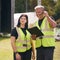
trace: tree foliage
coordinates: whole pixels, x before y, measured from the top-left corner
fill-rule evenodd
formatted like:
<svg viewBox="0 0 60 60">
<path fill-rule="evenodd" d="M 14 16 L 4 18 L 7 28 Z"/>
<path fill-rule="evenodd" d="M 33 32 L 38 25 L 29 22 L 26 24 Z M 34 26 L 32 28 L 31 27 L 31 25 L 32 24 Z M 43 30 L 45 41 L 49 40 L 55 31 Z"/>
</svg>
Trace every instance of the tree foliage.
<svg viewBox="0 0 60 60">
<path fill-rule="evenodd" d="M 54 6 L 55 4 L 53 0 L 41 0 L 41 4 L 45 6 L 46 10 L 48 11 L 50 15 L 53 15 L 54 13 Z M 26 0 L 15 0 L 15 12 L 25 12 L 26 10 Z M 37 5 L 37 0 L 27 0 L 27 11 L 34 11 L 34 7 Z"/>
<path fill-rule="evenodd" d="M 16 13 L 26 12 L 26 9 L 27 9 L 27 12 L 34 11 L 34 7 L 37 5 L 37 0 L 15 0 L 15 11 Z M 41 0 L 41 4 L 45 6 L 45 10 L 47 10 L 50 15 L 53 15 L 55 19 L 56 18 L 57 19 L 56 17 L 60 17 L 60 0 L 57 0 L 57 2 L 55 2 L 54 0 Z M 26 3 L 27 3 L 27 6 L 26 6 Z M 27 8 L 26 8 L 27 7 Z"/>
<path fill-rule="evenodd" d="M 54 10 L 55 2 L 52 0 L 42 0 L 42 5 L 46 6 L 45 7 L 45 10 L 47 10 L 51 16 L 52 15 L 55 13 Z"/>
<path fill-rule="evenodd" d="M 25 12 L 26 10 L 25 4 L 26 6 L 25 0 L 15 0 L 15 12 L 18 13 Z"/>
<path fill-rule="evenodd" d="M 55 11 L 54 18 L 57 19 L 55 20 L 60 19 L 60 0 L 57 0 L 57 3 L 56 3 L 54 11 Z"/>
<path fill-rule="evenodd" d="M 15 0 L 15 13 L 26 12 L 27 9 L 27 13 L 29 11 L 33 11 L 34 6 L 37 5 L 36 1 L 38 0 Z M 26 4 L 27 2 L 27 6 Z"/>
</svg>

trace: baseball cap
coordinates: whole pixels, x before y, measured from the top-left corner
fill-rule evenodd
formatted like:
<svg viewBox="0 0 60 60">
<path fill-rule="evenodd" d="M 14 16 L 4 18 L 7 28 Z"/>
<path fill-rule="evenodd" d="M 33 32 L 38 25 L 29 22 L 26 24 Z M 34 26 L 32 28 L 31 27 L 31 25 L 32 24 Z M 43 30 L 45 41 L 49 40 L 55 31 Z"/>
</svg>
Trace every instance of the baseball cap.
<svg viewBox="0 0 60 60">
<path fill-rule="evenodd" d="M 36 5 L 34 9 L 36 10 L 38 8 L 43 8 L 45 7 L 41 5 L 37 5 L 37 7 Z"/>
</svg>

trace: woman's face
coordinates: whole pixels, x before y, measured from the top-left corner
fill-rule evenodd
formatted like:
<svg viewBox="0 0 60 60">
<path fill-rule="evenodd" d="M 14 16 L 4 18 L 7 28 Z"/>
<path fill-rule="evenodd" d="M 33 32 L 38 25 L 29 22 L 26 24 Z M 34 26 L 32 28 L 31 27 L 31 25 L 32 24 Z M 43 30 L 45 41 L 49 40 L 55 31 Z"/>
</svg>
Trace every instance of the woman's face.
<svg viewBox="0 0 60 60">
<path fill-rule="evenodd" d="M 25 16 L 22 16 L 20 19 L 20 23 L 23 24 L 25 24 L 27 21 Z"/>
</svg>

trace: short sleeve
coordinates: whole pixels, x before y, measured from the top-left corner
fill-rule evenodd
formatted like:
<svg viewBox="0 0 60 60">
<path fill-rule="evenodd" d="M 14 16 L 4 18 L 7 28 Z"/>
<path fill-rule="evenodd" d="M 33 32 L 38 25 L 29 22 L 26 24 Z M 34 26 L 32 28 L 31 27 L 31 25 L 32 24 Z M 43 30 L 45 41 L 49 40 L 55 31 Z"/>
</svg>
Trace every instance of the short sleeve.
<svg viewBox="0 0 60 60">
<path fill-rule="evenodd" d="M 15 27 L 13 30 L 12 28 L 11 35 L 12 36 L 14 36 L 17 40 L 18 35 Z"/>
</svg>

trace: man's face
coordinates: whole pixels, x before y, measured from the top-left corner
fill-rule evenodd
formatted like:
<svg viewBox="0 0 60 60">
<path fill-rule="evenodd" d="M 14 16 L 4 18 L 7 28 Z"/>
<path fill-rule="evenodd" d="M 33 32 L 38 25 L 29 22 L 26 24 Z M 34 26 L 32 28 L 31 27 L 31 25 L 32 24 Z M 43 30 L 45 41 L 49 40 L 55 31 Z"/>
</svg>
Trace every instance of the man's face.
<svg viewBox="0 0 60 60">
<path fill-rule="evenodd" d="M 37 8 L 35 11 L 38 18 L 44 13 L 44 9 L 42 8 Z"/>
</svg>

